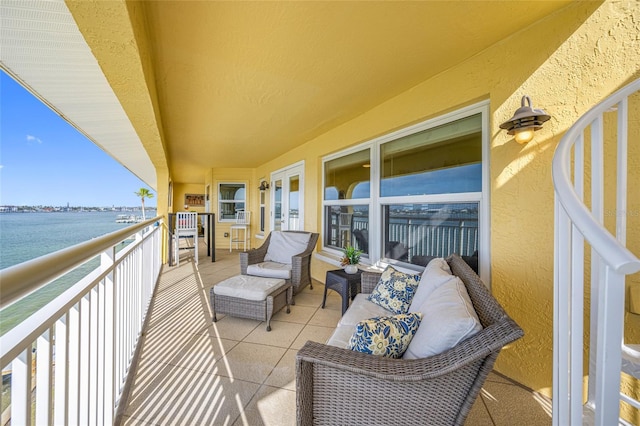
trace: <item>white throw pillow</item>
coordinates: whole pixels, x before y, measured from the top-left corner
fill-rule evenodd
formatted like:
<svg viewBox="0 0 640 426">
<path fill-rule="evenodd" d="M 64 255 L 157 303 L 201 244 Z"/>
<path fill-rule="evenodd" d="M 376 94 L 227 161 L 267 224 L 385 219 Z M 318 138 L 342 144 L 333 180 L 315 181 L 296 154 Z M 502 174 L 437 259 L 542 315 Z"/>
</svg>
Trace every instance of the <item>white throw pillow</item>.
<svg viewBox="0 0 640 426">
<path fill-rule="evenodd" d="M 418 310 L 423 313 L 423 319 L 416 333 L 403 357 L 405 359 L 412 359 L 423 358 L 441 353 L 453 347 L 462 341 L 472 336 L 482 329 L 481 325 L 467 292 L 464 283 L 456 276 L 453 280 L 448 281 L 433 292 Z"/>
<path fill-rule="evenodd" d="M 433 258 L 428 264 L 423 272 L 415 295 L 413 298 L 410 306 L 408 312 L 419 312 L 421 307 L 425 301 L 433 292 L 436 289 L 448 282 L 456 278 L 451 272 L 449 265 L 444 258 Z"/>
<path fill-rule="evenodd" d="M 274 231 L 271 234 L 269 245 L 265 256 L 264 261 L 269 261 L 288 264 L 292 263 L 291 257 L 303 252 L 307 249 L 311 233 L 298 233 Z"/>
</svg>

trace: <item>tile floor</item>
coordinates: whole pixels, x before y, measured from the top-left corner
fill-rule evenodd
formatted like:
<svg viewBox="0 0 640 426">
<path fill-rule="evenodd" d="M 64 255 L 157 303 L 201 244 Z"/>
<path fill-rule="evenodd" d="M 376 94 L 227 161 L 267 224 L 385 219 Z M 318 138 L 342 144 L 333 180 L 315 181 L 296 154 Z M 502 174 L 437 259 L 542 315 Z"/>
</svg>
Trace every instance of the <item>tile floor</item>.
<svg viewBox="0 0 640 426">
<path fill-rule="evenodd" d="M 295 425 L 295 354 L 307 340 L 326 341 L 340 317 L 340 296 L 330 291 L 325 309 L 320 308 L 323 291 L 322 283 L 315 281 L 313 290 L 307 288 L 297 295 L 290 314 L 286 314 L 284 309 L 273 316 L 271 333 L 262 322 L 219 315 L 217 323 L 212 323 L 208 289 L 214 284 L 239 273 L 239 257 L 237 251 L 217 250 L 215 264 L 201 252 L 198 266 L 185 257 L 177 268 L 165 265 L 150 311 L 133 382 L 120 424 L 129 425 Z M 491 373 L 467 421 L 466 425 L 551 425 L 549 402 L 497 374 Z"/>
</svg>

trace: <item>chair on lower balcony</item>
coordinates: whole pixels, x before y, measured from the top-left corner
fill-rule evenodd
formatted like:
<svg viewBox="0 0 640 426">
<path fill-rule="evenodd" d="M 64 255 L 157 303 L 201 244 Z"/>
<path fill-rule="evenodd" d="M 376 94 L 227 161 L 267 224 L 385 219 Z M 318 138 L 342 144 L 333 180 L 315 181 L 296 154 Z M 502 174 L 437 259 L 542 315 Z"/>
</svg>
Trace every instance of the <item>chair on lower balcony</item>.
<svg viewBox="0 0 640 426">
<path fill-rule="evenodd" d="M 198 264 L 198 223 L 197 212 L 177 212 L 176 217 L 175 228 L 173 234 L 173 238 L 174 258 L 177 265 L 179 265 L 180 259 L 179 253 L 180 249 L 180 239 L 193 239 L 193 243 L 190 247 L 188 240 L 186 248 L 194 250 L 194 262 Z"/>
<path fill-rule="evenodd" d="M 292 283 L 294 295 L 300 292 L 308 284 L 312 289 L 310 269 L 311 256 L 320 234 L 302 231 L 272 231 L 261 247 L 240 253 L 241 274 L 248 275 L 284 279 Z"/>
</svg>

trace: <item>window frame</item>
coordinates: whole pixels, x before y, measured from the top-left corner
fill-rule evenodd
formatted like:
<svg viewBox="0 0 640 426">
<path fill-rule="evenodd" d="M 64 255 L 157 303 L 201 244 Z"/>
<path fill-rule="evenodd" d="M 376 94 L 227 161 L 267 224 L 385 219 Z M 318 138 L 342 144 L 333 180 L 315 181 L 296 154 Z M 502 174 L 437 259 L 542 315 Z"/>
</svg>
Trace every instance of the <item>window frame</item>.
<svg viewBox="0 0 640 426">
<path fill-rule="evenodd" d="M 217 210 L 218 222 L 235 223 L 235 213 L 233 218 L 228 219 L 223 217 L 222 210 L 222 204 L 225 203 L 229 204 L 244 203 L 244 211 L 249 211 L 248 204 L 248 187 L 247 182 L 243 181 L 221 181 L 217 183 L 217 193 L 218 203 Z M 236 185 L 244 187 L 244 200 L 223 200 L 221 196 L 221 187 L 224 185 Z"/>
<path fill-rule="evenodd" d="M 341 256 L 341 251 L 327 245 L 325 241 L 326 211 L 328 206 L 343 206 L 369 204 L 369 229 L 382 229 L 382 209 L 384 205 L 416 203 L 446 203 L 467 202 L 478 203 L 478 217 L 479 237 L 478 244 L 480 276 L 485 283 L 490 283 L 490 162 L 490 132 L 489 128 L 490 112 L 490 102 L 486 100 L 393 132 L 326 156 L 322 160 L 322 180 L 321 184 L 322 202 L 321 215 L 322 251 L 331 256 L 337 257 Z M 426 130 L 451 123 L 477 114 L 481 115 L 481 144 L 482 180 L 480 192 L 451 193 L 403 196 L 380 196 L 380 159 L 381 145 L 388 142 Z M 325 163 L 365 149 L 369 149 L 370 159 L 370 198 L 325 200 Z M 392 263 L 407 269 L 415 270 L 424 269 L 419 266 L 402 262 L 388 262 L 381 258 L 382 236 L 371 234 L 369 242 L 369 257 L 362 259 L 362 263 L 367 263 L 373 266 L 384 267 Z"/>
</svg>

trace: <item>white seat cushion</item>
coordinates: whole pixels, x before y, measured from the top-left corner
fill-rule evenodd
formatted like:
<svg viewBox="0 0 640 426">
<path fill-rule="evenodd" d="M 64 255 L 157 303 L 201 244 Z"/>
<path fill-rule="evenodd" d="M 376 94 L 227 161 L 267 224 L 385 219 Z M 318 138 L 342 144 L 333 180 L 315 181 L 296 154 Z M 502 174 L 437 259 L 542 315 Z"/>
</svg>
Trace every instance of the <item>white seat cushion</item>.
<svg viewBox="0 0 640 426">
<path fill-rule="evenodd" d="M 435 289 L 424 302 L 415 312 L 420 312 L 424 315 L 422 322 L 403 357 L 405 359 L 412 359 L 423 358 L 441 353 L 455 346 L 460 342 L 472 336 L 482 328 L 467 292 L 465 285 L 457 276 L 452 280 L 447 280 L 446 283 Z"/>
<path fill-rule="evenodd" d="M 273 262 L 261 262 L 261 263 L 249 265 L 247 268 L 247 274 L 252 276 L 273 278 L 290 279 L 291 275 L 292 265 L 288 264 Z"/>
<path fill-rule="evenodd" d="M 350 340 L 354 332 L 354 327 L 352 326 L 342 325 L 344 326 L 338 326 L 334 331 L 332 335 L 326 343 L 328 345 L 343 348 L 347 348 Z"/>
<path fill-rule="evenodd" d="M 307 249 L 311 235 L 310 233 L 297 233 L 289 232 L 273 231 L 271 234 L 268 248 L 264 260 L 280 263 L 291 264 L 293 256 L 303 252 Z"/>
<path fill-rule="evenodd" d="M 344 326 L 342 325 L 353 327 L 360 322 L 366 319 L 382 316 L 386 316 L 393 315 L 393 313 L 386 309 L 368 300 L 369 294 L 358 293 L 350 306 L 341 319 L 338 324 L 338 326 Z M 350 333 L 353 334 L 353 328 Z"/>
<path fill-rule="evenodd" d="M 257 277 L 245 275 L 238 275 L 225 280 L 212 287 L 215 294 L 248 300 L 259 301 L 266 300 L 267 296 L 286 283 L 284 279 Z"/>
</svg>

